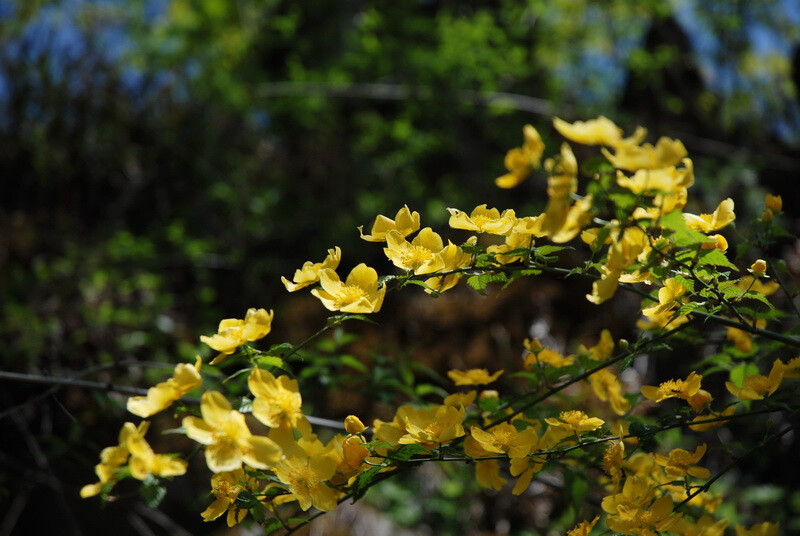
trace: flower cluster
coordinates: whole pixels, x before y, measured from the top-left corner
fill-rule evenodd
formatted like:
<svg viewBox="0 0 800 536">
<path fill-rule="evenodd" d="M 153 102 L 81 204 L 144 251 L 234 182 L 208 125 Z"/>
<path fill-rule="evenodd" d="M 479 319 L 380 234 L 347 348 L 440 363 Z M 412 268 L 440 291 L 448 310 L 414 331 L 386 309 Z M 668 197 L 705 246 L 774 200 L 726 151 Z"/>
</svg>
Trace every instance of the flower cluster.
<svg viewBox="0 0 800 536">
<path fill-rule="evenodd" d="M 202 387 L 199 411 L 185 410 L 179 431 L 201 446 L 211 478 L 213 501 L 201 515 L 207 522 L 225 516 L 229 526 L 239 523 L 249 514 L 263 524 L 268 517 L 288 530 L 281 508 L 331 510 L 346 497 L 359 498 L 372 485 L 405 464 L 434 460 L 474 462 L 476 482 L 486 488 L 524 494 L 539 473 L 571 470 L 582 466 L 598 492 L 595 516 L 573 526 L 570 536 L 588 535 L 599 522 L 616 533 L 649 536 L 665 531 L 683 536 L 723 534 L 728 522 L 713 516 L 722 499 L 707 489 L 714 480 L 702 459 L 723 448 L 683 437 L 682 448 L 662 448 L 653 443 L 656 434 L 677 426 L 700 433 L 746 415 L 752 403 L 763 403 L 766 411 L 784 411 L 786 406 L 769 403 L 784 392 L 784 380 L 800 377 L 800 358 L 774 359 L 767 376 L 753 362 L 741 367 L 723 359 L 651 386 L 629 366 L 635 357 L 646 353 L 699 318 L 716 323 L 723 354 L 741 360 L 758 354 L 759 337 L 792 343 L 793 339 L 766 329 L 780 318 L 767 298 L 779 289 L 774 265 L 759 258 L 743 271 L 730 259 L 728 239 L 719 233 L 735 220 L 733 200 L 725 198 L 711 213 L 684 213 L 695 178 L 693 163 L 681 141 L 664 137 L 646 144 L 646 130 L 639 126 L 629 137 L 609 119 L 570 123 L 556 118 L 552 125 L 565 139 L 555 155 L 543 160 L 545 145 L 534 127 L 524 126 L 522 146 L 509 151 L 504 161 L 508 172 L 495 180 L 501 188 L 514 188 L 536 172 L 546 175 L 546 196 L 541 213 L 527 214 L 480 205 L 468 212 L 449 207 L 449 227 L 472 235 L 457 242 L 422 224 L 420 214 L 405 206 L 392 218 L 378 214 L 368 235 L 359 227 L 360 238 L 382 245 L 387 260 L 400 274 L 383 274 L 361 262 L 343 280 L 337 271 L 343 258 L 341 247 L 331 248 L 322 262 L 307 262 L 282 282 L 289 293 L 308 288 L 326 310 L 339 313 L 310 341 L 345 320 L 379 312 L 389 291 L 415 284 L 435 297 L 464 281 L 482 293 L 490 283 L 505 283 L 544 272 L 566 276 L 577 274 L 593 279 L 587 301 L 602 304 L 623 288 L 644 296 L 638 328 L 653 332 L 631 344 L 603 330 L 594 346 L 548 347 L 538 338 L 525 339 L 518 364 L 497 371 L 481 368 L 448 371 L 454 392 L 435 386 L 411 392 L 416 396 L 374 419 L 369 430 L 355 414 L 344 419 L 344 434 L 318 436 L 304 412 L 302 394 L 304 362 L 299 350 L 308 342 L 259 350 L 250 345 L 271 333 L 274 313 L 265 309 L 248 308 L 244 318 L 222 319 L 216 334 L 199 338 L 218 354 L 208 364 L 230 366 L 244 358 L 246 365 L 220 384 L 203 384 L 202 360 L 177 365 L 171 377 L 128 401 L 127 410 L 140 417 L 152 417 Z M 116 482 L 128 476 L 141 480 L 183 475 L 188 464 L 175 456 L 156 454 L 144 438 L 149 423 L 123 425 L 118 445 L 103 449 L 95 472 L 100 480 L 81 489 L 81 496 L 107 495 Z M 565 243 L 584 243 L 591 249 L 592 260 L 571 270 L 556 265 Z M 783 209 L 780 196 L 767 196 L 761 223 L 768 230 Z M 599 147 L 603 164 L 579 162 L 570 143 Z M 775 533 L 777 525 L 766 523 L 749 528 L 736 527 L 737 536 Z M 724 391 L 701 387 L 706 376 L 728 373 Z M 647 416 L 660 407 L 678 407 L 671 421 L 657 421 Z M 239 381 L 234 404 L 215 386 Z"/>
</svg>

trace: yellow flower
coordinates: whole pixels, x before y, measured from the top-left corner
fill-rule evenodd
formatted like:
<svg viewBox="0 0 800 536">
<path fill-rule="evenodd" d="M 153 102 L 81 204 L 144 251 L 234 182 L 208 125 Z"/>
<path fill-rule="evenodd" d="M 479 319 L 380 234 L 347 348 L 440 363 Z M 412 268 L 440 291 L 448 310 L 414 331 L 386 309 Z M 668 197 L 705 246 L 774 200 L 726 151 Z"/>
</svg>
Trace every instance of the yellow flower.
<svg viewBox="0 0 800 536">
<path fill-rule="evenodd" d="M 620 508 L 635 509 L 640 508 L 650 503 L 653 498 L 653 494 L 654 484 L 647 478 L 637 475 L 630 476 L 626 479 L 620 492 L 606 496 L 602 499 L 601 506 L 604 511 L 612 515 L 618 515 L 620 512 Z M 650 460 L 650 455 L 646 457 Z"/>
<path fill-rule="evenodd" d="M 477 390 L 472 390 L 462 393 L 453 393 L 446 397 L 443 401 L 443 405 L 454 406 L 461 406 L 465 407 L 468 406 L 474 402 L 477 396 Z"/>
<path fill-rule="evenodd" d="M 606 368 L 599 371 L 589 376 L 588 380 L 593 391 L 598 398 L 603 401 L 609 401 L 613 411 L 618 415 L 624 415 L 630 408 L 630 402 L 623 396 L 622 385 L 616 375 Z"/>
<path fill-rule="evenodd" d="M 82 488 L 79 495 L 83 498 L 91 497 L 100 493 L 105 485 L 113 479 L 118 469 L 125 465 L 129 457 L 128 442 L 128 437 L 139 435 L 143 436 L 146 432 L 149 426 L 149 422 L 143 420 L 137 428 L 133 423 L 127 422 L 122 427 L 118 436 L 118 445 L 104 448 L 100 454 L 100 463 L 95 466 L 95 472 L 99 479 L 99 482 L 87 485 Z"/>
<path fill-rule="evenodd" d="M 488 489 L 501 490 L 506 483 L 506 479 L 500 476 L 500 466 L 498 460 L 480 460 L 475 462 L 476 480 L 481 487 Z"/>
<path fill-rule="evenodd" d="M 624 460 L 625 449 L 624 442 L 621 440 L 613 442 L 606 448 L 603 458 L 603 469 L 606 473 L 611 478 L 615 485 L 615 489 L 624 476 L 624 472 L 622 467 Z M 620 429 L 619 435 L 623 436 L 624 432 Z"/>
<path fill-rule="evenodd" d="M 131 472 L 131 476 L 142 481 L 146 479 L 151 475 L 168 477 L 183 475 L 186 471 L 187 463 L 184 461 L 171 456 L 155 454 L 150 446 L 144 438 L 144 432 L 131 434 L 127 438 L 127 446 L 131 456 L 129 463 L 129 467 Z"/>
<path fill-rule="evenodd" d="M 488 209 L 486 203 L 475 208 L 468 217 L 466 213 L 454 208 L 447 209 L 450 213 L 449 225 L 451 228 L 475 231 L 481 233 L 486 233 L 498 235 L 505 235 L 509 233 L 516 223 L 517 220 L 512 209 L 503 210 L 502 215 L 497 208 Z"/>
<path fill-rule="evenodd" d="M 588 349 L 581 345 L 578 352 L 589 353 L 592 360 L 599 361 L 603 361 L 611 357 L 615 346 L 613 339 L 609 330 L 604 328 L 601 332 L 600 339 L 596 345 Z"/>
<path fill-rule="evenodd" d="M 211 493 L 214 495 L 215 499 L 201 515 L 204 521 L 208 522 L 218 518 L 223 514 L 227 512 L 227 526 L 232 527 L 240 522 L 246 517 L 248 510 L 239 508 L 236 504 L 236 500 L 241 492 L 248 487 L 242 484 L 246 482 L 246 477 L 244 471 L 240 468 L 233 471 L 228 471 L 215 474 L 211 476 Z"/>
<path fill-rule="evenodd" d="M 725 520 L 714 521 L 712 517 L 708 515 L 704 515 L 694 523 L 691 522 L 685 518 L 681 518 L 672 528 L 672 532 L 684 536 L 723 536 L 726 528 L 729 522 Z"/>
<path fill-rule="evenodd" d="M 587 520 L 581 522 L 567 532 L 567 536 L 588 536 L 598 521 L 600 516 L 596 516 L 591 522 Z"/>
<path fill-rule="evenodd" d="M 524 139 L 524 143 L 522 147 L 509 150 L 506 155 L 504 160 L 504 164 L 509 173 L 495 179 L 496 186 L 503 188 L 512 188 L 518 185 L 526 179 L 540 164 L 541 157 L 545 147 L 539 134 L 533 126 L 529 125 L 525 125 L 523 129 Z"/>
<path fill-rule="evenodd" d="M 636 327 L 644 331 L 656 329 L 674 329 L 681 325 L 686 323 L 690 319 L 685 315 L 683 315 L 673 318 L 674 315 L 672 311 L 665 311 L 665 312 L 642 319 L 638 320 L 636 324 Z"/>
<path fill-rule="evenodd" d="M 579 434 L 583 432 L 592 431 L 602 426 L 605 422 L 598 418 L 589 418 L 585 412 L 573 410 L 559 413 L 559 419 L 548 418 L 544 421 L 552 427 L 562 430 L 570 434 Z"/>
<path fill-rule="evenodd" d="M 513 231 L 505 237 L 505 243 L 501 245 L 492 245 L 487 248 L 487 253 L 495 255 L 495 260 L 501 264 L 509 264 L 520 260 L 524 260 L 525 256 L 515 255 L 509 256 L 504 254 L 522 248 L 531 248 L 534 243 L 531 236 L 528 234 L 518 233 Z"/>
<path fill-rule="evenodd" d="M 182 424 L 188 437 L 206 446 L 205 456 L 208 467 L 215 473 L 235 470 L 241 467 L 242 461 L 257 469 L 266 469 L 276 463 L 281 458 L 281 450 L 276 443 L 268 438 L 252 435 L 246 424 L 244 415 L 233 409 L 221 393 L 208 390 L 201 398 L 201 418 L 190 416 L 183 419 Z"/>
<path fill-rule="evenodd" d="M 272 311 L 268 312 L 264 309 L 249 308 L 244 319 L 225 319 L 220 322 L 218 329 L 218 333 L 210 337 L 201 335 L 200 341 L 221 353 L 209 363 L 213 365 L 218 363 L 231 354 L 240 346 L 246 343 L 258 340 L 266 336 L 271 330 L 271 323 L 274 315 Z"/>
<path fill-rule="evenodd" d="M 700 390 L 702 376 L 693 371 L 684 380 L 678 379 L 676 380 L 672 379 L 662 383 L 658 387 L 650 386 L 643 386 L 641 389 L 642 394 L 648 399 L 657 403 L 670 398 L 680 398 L 688 401 L 693 396 L 697 394 Z"/>
<path fill-rule="evenodd" d="M 769 296 L 775 293 L 780 287 L 778 283 L 774 281 L 763 283 L 752 275 L 743 278 L 737 281 L 736 285 L 743 293 L 749 290 L 759 293 L 765 296 Z"/>
<path fill-rule="evenodd" d="M 543 456 L 527 456 L 511 458 L 510 465 L 510 473 L 512 476 L 519 477 L 512 490 L 512 494 L 519 495 L 523 493 L 529 486 L 534 474 L 540 471 L 543 466 L 545 461 Z"/>
<path fill-rule="evenodd" d="M 463 406 L 458 407 L 442 405 L 424 409 L 417 409 L 410 406 L 402 406 L 397 412 L 405 429 L 405 434 L 398 439 L 399 444 L 419 444 L 429 450 L 441 444 L 446 444 L 458 437 L 465 435 L 465 431 L 462 425 L 465 417 L 465 411 Z"/>
<path fill-rule="evenodd" d="M 613 147 L 620 145 L 623 141 L 623 131 L 614 122 L 603 116 L 599 116 L 598 118 L 586 121 L 577 121 L 571 124 L 558 118 L 553 118 L 553 125 L 560 134 L 571 141 L 586 145 L 603 145 Z M 626 140 L 627 143 L 639 144 L 646 134 L 646 130 L 638 126 L 634 135 Z"/>
<path fill-rule="evenodd" d="M 201 385 L 202 381 L 200 370 L 202 363 L 200 356 L 196 356 L 196 364 L 180 364 L 175 367 L 173 377 L 164 382 L 160 382 L 156 386 L 149 388 L 146 396 L 138 396 L 130 397 L 127 402 L 127 408 L 131 413 L 144 418 L 148 417 L 168 407 L 174 402 Z"/>
<path fill-rule="evenodd" d="M 338 463 L 333 457 L 321 455 L 309 455 L 303 451 L 298 451 L 280 461 L 274 468 L 275 473 L 280 481 L 287 485 L 292 494 L 296 497 L 302 510 L 306 511 L 312 506 L 322 511 L 330 511 L 336 508 L 338 494 L 336 490 L 328 486 L 325 482 L 330 480 L 334 477 Z"/>
<path fill-rule="evenodd" d="M 606 263 L 601 269 L 601 279 L 593 282 L 592 293 L 586 296 L 587 300 L 596 304 L 602 303 L 613 296 L 624 273 L 631 265 L 650 251 L 649 238 L 645 232 L 637 227 L 627 227 L 620 234 L 616 229 L 612 230 L 610 238 L 611 242 Z M 595 233 L 590 233 L 588 238 Z"/>
<path fill-rule="evenodd" d="M 800 356 L 790 360 L 789 362 L 784 364 L 783 362 L 778 360 L 776 363 L 778 363 L 782 373 L 783 378 L 795 378 L 800 377 Z"/>
<path fill-rule="evenodd" d="M 680 303 L 678 299 L 688 290 L 674 278 L 670 278 L 664 281 L 664 286 L 659 290 L 658 294 L 659 304 L 643 309 L 642 312 L 645 316 L 650 317 L 657 316 L 672 310 Z"/>
<path fill-rule="evenodd" d="M 740 388 L 731 382 L 725 382 L 725 386 L 729 392 L 741 400 L 761 400 L 775 392 L 782 381 L 784 368 L 783 364 L 779 359 L 774 362 L 768 377 L 758 374 L 746 376 L 743 380 Z"/>
<path fill-rule="evenodd" d="M 442 270 L 444 266 L 444 261 L 439 254 L 444 248 L 442 238 L 429 227 L 425 227 L 410 243 L 398 232 L 393 230 L 386 234 L 387 247 L 383 249 L 384 253 L 395 266 L 404 270 L 410 270 L 417 274 L 424 274 Z"/>
<path fill-rule="evenodd" d="M 616 147 L 613 156 L 605 147 L 600 150 L 608 161 L 616 168 L 632 171 L 643 169 L 657 169 L 676 165 L 688 154 L 681 140 L 673 140 L 666 137 L 661 137 L 654 146 L 648 143 L 641 145 L 634 143 L 628 142 L 620 144 Z"/>
<path fill-rule="evenodd" d="M 729 326 L 726 329 L 726 338 L 732 341 L 737 349 L 741 352 L 748 354 L 752 352 L 753 348 L 752 336 L 749 332 Z M 760 319 L 753 324 L 758 328 L 764 328 L 766 325 L 766 320 Z"/>
<path fill-rule="evenodd" d="M 768 522 L 764 522 L 752 526 L 748 529 L 741 525 L 735 526 L 736 536 L 777 536 L 780 525 L 779 523 Z"/>
<path fill-rule="evenodd" d="M 351 271 L 345 282 L 341 281 L 337 273 L 330 269 L 320 270 L 320 279 L 321 289 L 315 289 L 310 292 L 322 301 L 323 305 L 329 310 L 350 313 L 367 313 L 378 312 L 382 305 L 386 291 L 386 285 L 379 286 L 377 272 L 362 262 Z"/>
<path fill-rule="evenodd" d="M 694 418 L 691 422 L 701 421 L 723 417 L 727 417 L 734 414 L 735 409 L 732 405 L 721 412 L 711 412 L 706 415 L 700 415 Z M 691 430 L 699 432 L 708 430 L 712 428 L 720 426 L 726 423 L 727 420 L 716 421 L 707 423 L 702 423 L 688 426 Z"/>
<path fill-rule="evenodd" d="M 339 265 L 341 258 L 341 250 L 338 246 L 333 249 L 328 249 L 328 256 L 320 263 L 314 263 L 307 261 L 303 264 L 302 268 L 295 271 L 293 278 L 293 283 L 284 277 L 280 277 L 288 292 L 293 292 L 311 285 L 319 281 L 319 274 L 322 269 L 331 269 L 335 270 Z"/>
<path fill-rule="evenodd" d="M 519 432 L 514 425 L 507 423 L 502 423 L 485 430 L 475 427 L 471 427 L 471 435 L 480 445 L 486 452 L 495 453 L 507 454 L 511 457 L 523 457 L 536 447 L 539 438 L 534 427 L 529 427 Z"/>
<path fill-rule="evenodd" d="M 765 197 L 765 210 L 762 216 L 762 219 L 767 220 L 773 219 L 775 214 L 782 212 L 782 199 L 780 195 L 776 196 L 768 193 Z"/>
<path fill-rule="evenodd" d="M 617 184 L 637 194 L 649 193 L 653 194 L 657 193 L 668 194 L 689 188 L 694 184 L 693 165 L 691 159 L 683 158 L 684 168 L 678 168 L 672 166 L 656 169 L 639 169 L 630 178 L 620 171 L 617 172 Z"/>
<path fill-rule="evenodd" d="M 115 478 L 119 469 L 128 463 L 131 476 L 139 480 L 144 480 L 151 475 L 167 477 L 183 475 L 186 471 L 186 462 L 171 456 L 155 454 L 150 446 L 144 438 L 149 426 L 149 422 L 144 421 L 137 427 L 128 421 L 124 424 L 118 436 L 119 443 L 115 446 L 105 448 L 101 452 L 99 464 L 95 466 L 95 472 L 99 479 L 97 483 L 86 485 L 81 489 L 80 494 L 83 499 L 99 494 L 107 484 Z"/>
<path fill-rule="evenodd" d="M 448 244 L 438 255 L 442 262 L 441 272 L 456 270 L 469 265 L 471 261 L 471 255 L 465 252 L 460 247 L 448 242 Z M 431 277 L 424 281 L 428 288 L 424 289 L 428 293 L 436 292 L 441 293 L 455 286 L 463 275 L 459 273 L 442 276 Z"/>
<path fill-rule="evenodd" d="M 681 478 L 687 474 L 699 478 L 706 479 L 710 477 L 710 471 L 706 468 L 696 466 L 707 450 L 706 444 L 702 444 L 696 448 L 693 454 L 687 451 L 679 448 L 671 450 L 667 457 L 656 453 L 653 455 L 656 462 L 665 468 L 665 472 L 670 476 L 674 478 Z"/>
<path fill-rule="evenodd" d="M 394 230 L 398 232 L 404 237 L 409 235 L 420 228 L 420 216 L 418 212 L 411 212 L 407 205 L 399 210 L 394 220 L 392 220 L 382 215 L 378 215 L 375 220 L 370 235 L 363 235 L 363 225 L 358 228 L 362 239 L 373 242 L 382 242 L 386 240 L 386 235 L 389 231 Z"/>
<path fill-rule="evenodd" d="M 705 242 L 701 244 L 702 249 L 718 249 L 722 251 L 727 251 L 728 247 L 728 242 L 723 236 L 718 234 L 708 235 L 709 242 Z"/>
<path fill-rule="evenodd" d="M 684 213 L 683 215 L 687 225 L 690 229 L 706 232 L 710 232 L 718 230 L 726 226 L 735 220 L 734 203 L 732 199 L 727 198 L 720 203 L 715 211 L 711 214 L 704 214 L 696 215 L 688 213 Z"/>
<path fill-rule="evenodd" d="M 680 520 L 682 514 L 673 514 L 673 500 L 669 497 L 662 497 L 656 500 L 647 510 L 641 507 L 631 508 L 620 504 L 617 516 L 609 516 L 607 523 L 607 528 L 621 533 L 642 536 L 654 536 L 658 532 L 667 530 Z"/>
<path fill-rule="evenodd" d="M 303 417 L 301 409 L 302 401 L 298 386 L 298 382 L 284 375 L 277 378 L 268 371 L 260 368 L 254 368 L 248 379 L 248 385 L 250 390 L 255 396 L 252 413 L 261 422 L 271 428 L 278 427 L 285 423 L 296 426 L 299 419 Z"/>
<path fill-rule="evenodd" d="M 494 382 L 504 371 L 502 370 L 490 375 L 487 369 L 471 369 L 466 371 L 452 370 L 448 372 L 448 376 L 457 386 L 466 385 L 486 385 Z"/>
<path fill-rule="evenodd" d="M 571 355 L 565 356 L 551 349 L 542 347 L 540 342 L 536 338 L 532 340 L 526 338 L 523 342 L 526 349 L 530 352 L 525 358 L 524 366 L 529 369 L 543 365 L 547 365 L 559 368 L 568 366 L 574 363 L 574 356 Z"/>
<path fill-rule="evenodd" d="M 758 259 L 753 263 L 749 269 L 750 272 L 757 278 L 763 277 L 765 275 L 767 268 L 766 262 L 762 259 Z"/>
</svg>

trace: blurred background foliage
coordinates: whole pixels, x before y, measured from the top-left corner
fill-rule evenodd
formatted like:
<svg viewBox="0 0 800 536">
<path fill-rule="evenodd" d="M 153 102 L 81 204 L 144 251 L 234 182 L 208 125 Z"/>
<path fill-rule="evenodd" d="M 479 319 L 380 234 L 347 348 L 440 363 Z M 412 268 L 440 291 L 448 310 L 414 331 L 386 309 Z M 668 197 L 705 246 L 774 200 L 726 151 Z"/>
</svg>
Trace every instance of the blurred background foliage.
<svg viewBox="0 0 800 536">
<path fill-rule="evenodd" d="M 327 248 L 342 245 L 346 270 L 362 260 L 387 271 L 380 249 L 358 240 L 357 225 L 369 226 L 378 212 L 391 216 L 405 203 L 422 213 L 424 225 L 445 226 L 448 205 L 468 210 L 480 203 L 536 214 L 545 203 L 542 177 L 510 192 L 494 188 L 506 150 L 520 144 L 523 124 L 537 125 L 552 153 L 559 143 L 549 125 L 552 114 L 571 120 L 605 114 L 630 131 L 637 124 L 684 141 L 698 168 L 694 212 L 733 196 L 740 220 L 760 214 L 764 191 L 783 194 L 791 233 L 796 233 L 800 131 L 800 6 L 792 0 L 737 1 L 583 0 L 358 2 L 255 0 L 6 0 L 0 4 L 0 166 L 4 184 L 0 205 L 0 369 L 68 377 L 84 372 L 87 378 L 146 387 L 165 374 L 130 364 L 172 365 L 201 351 L 197 336 L 214 331 L 219 318 L 241 317 L 248 306 L 276 308 L 275 341 L 298 341 L 318 328 L 325 315 L 314 298 L 287 296 L 279 280 L 307 260 L 321 261 Z M 76 490 L 89 481 L 98 450 L 115 441 L 125 399 L 76 389 L 3 382 L 0 499 L 5 533 L 35 533 L 37 500 L 54 503 L 66 534 L 105 533 L 114 516 L 127 515 L 130 522 L 117 532 L 137 534 L 143 512 L 80 502 Z M 348 371 L 365 377 L 366 392 L 404 394 L 413 399 L 416 370 L 397 358 L 404 343 L 434 368 L 485 365 L 493 352 L 512 360 L 533 322 L 544 314 L 563 338 L 598 334 L 597 309 L 581 303 L 585 289 L 555 289 L 544 284 L 477 308 L 469 298 L 420 311 L 403 305 L 390 306 L 381 323 L 393 325 L 393 337 L 362 332 L 361 345 L 384 344 L 362 371 L 355 356 Z M 312 381 L 341 395 L 330 404 L 319 393 L 310 398 L 319 415 L 339 418 L 360 408 L 344 371 L 319 364 Z M 406 512 L 410 523 L 453 534 L 464 532 L 463 519 Z M 604 308 L 619 324 L 615 336 L 623 336 L 635 320 L 623 305 Z M 198 526 L 199 516 L 169 514 L 192 533 L 214 528 Z M 405 492 L 398 486 L 379 499 L 384 507 Z M 450 497 L 459 497 L 469 480 L 452 480 Z M 498 317 L 512 328 L 498 336 Z M 464 333 L 470 345 L 453 347 Z M 394 388 L 380 382 L 396 375 Z"/>
</svg>

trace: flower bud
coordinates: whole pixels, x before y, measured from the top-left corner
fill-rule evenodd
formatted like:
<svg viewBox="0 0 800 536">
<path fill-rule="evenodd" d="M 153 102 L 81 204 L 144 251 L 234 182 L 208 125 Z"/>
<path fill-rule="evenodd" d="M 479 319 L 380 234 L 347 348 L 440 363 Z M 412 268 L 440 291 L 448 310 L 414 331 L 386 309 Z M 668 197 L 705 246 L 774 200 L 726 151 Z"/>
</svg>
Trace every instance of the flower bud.
<svg viewBox="0 0 800 536">
<path fill-rule="evenodd" d="M 765 208 L 775 213 L 782 211 L 782 199 L 780 195 L 766 194 L 765 199 Z"/>
<path fill-rule="evenodd" d="M 369 450 L 362 444 L 362 438 L 355 436 L 351 436 L 346 438 L 345 438 L 342 444 L 343 453 L 343 457 L 345 461 L 351 468 L 355 468 L 359 467 L 365 458 L 369 456 Z"/>
<path fill-rule="evenodd" d="M 345 430 L 350 434 L 358 434 L 364 431 L 366 427 L 363 424 L 357 416 L 353 415 L 349 415 L 344 422 Z"/>
<path fill-rule="evenodd" d="M 751 266 L 749 270 L 755 277 L 761 277 L 765 275 L 767 267 L 766 262 L 761 259 L 757 259 Z"/>
</svg>

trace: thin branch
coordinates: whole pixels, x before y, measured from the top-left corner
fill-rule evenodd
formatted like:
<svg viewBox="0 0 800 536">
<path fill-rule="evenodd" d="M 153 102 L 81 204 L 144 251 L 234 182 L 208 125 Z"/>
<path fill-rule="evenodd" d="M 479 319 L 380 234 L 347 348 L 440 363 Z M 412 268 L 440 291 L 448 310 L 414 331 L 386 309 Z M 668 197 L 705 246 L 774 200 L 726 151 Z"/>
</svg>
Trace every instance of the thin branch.
<svg viewBox="0 0 800 536">
<path fill-rule="evenodd" d="M 724 467 L 715 475 L 702 485 L 698 487 L 695 491 L 689 493 L 685 499 L 673 507 L 673 511 L 677 511 L 699 494 L 709 490 L 712 484 L 720 478 L 726 473 L 738 465 L 747 458 L 768 444 L 778 439 L 796 427 L 798 423 L 793 423 L 779 432 L 768 437 L 742 455 L 732 461 Z"/>
<path fill-rule="evenodd" d="M 62 378 L 51 376 L 0 371 L 0 380 L 6 380 L 55 386 L 34 399 L 43 398 L 51 394 L 60 387 L 71 386 L 87 389 L 126 394 L 134 396 L 147 396 L 148 389 L 118 385 L 110 382 L 97 382 L 67 378 Z M 340 430 L 344 430 L 344 423 L 329 419 L 311 416 L 305 416 L 312 425 Z M 199 404 L 201 400 L 195 397 L 181 397 L 181 401 L 191 404 Z M 27 404 L 16 406 L 0 413 L 0 418 L 12 413 Z"/>
</svg>

